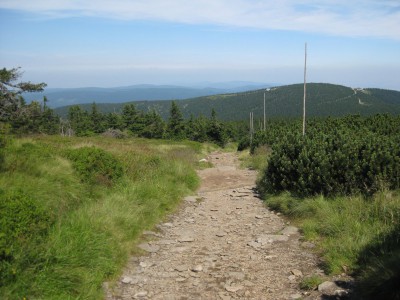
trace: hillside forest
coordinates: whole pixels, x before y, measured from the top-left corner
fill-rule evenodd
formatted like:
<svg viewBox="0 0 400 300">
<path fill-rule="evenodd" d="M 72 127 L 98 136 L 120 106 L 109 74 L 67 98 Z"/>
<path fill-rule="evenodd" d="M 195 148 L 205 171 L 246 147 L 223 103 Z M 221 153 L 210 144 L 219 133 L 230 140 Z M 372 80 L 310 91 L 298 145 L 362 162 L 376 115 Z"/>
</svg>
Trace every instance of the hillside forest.
<svg viewBox="0 0 400 300">
<path fill-rule="evenodd" d="M 87 110 L 79 106 L 68 107 L 66 116 L 61 118 L 48 106 L 47 99 L 26 103 L 21 93 L 42 91 L 46 85 L 20 82 L 20 69 L 1 69 L 0 74 L 1 93 L 0 109 L 0 296 L 5 299 L 40 298 L 48 299 L 85 298 L 95 299 L 102 296 L 101 284 L 107 279 L 115 278 L 128 259 L 129 250 L 144 230 L 150 228 L 175 207 L 182 196 L 196 189 L 198 182 L 195 172 L 200 156 L 217 147 L 235 146 L 246 157 L 244 163 L 259 170 L 258 189 L 268 207 L 283 213 L 302 229 L 305 239 L 316 243 L 325 274 L 348 273 L 356 279 L 354 297 L 362 299 L 400 299 L 400 136 L 399 93 L 372 89 L 361 91 L 335 89 L 327 96 L 321 92 L 311 97 L 322 113 L 306 120 L 306 134 L 302 135 L 302 120 L 296 117 L 297 106 L 287 112 L 286 117 L 270 117 L 262 119 L 262 97 L 265 91 L 245 92 L 241 97 L 257 94 L 259 102 L 254 126 L 249 125 L 247 119 L 252 109 L 247 109 L 245 100 L 235 107 L 233 115 L 247 117 L 218 118 L 231 96 L 208 96 L 200 110 L 188 114 L 181 101 L 170 101 L 166 118 L 155 108 L 140 109 L 133 103 L 124 104 L 120 111 L 102 112 L 94 102 Z M 365 115 L 347 114 L 357 105 L 367 108 Z M 295 94 L 285 94 L 289 102 L 297 101 Z M 284 101 L 274 98 L 279 89 L 270 92 L 275 102 Z M 312 289 L 316 286 L 304 282 L 303 287 Z M 326 85 L 324 91 L 332 89 L 334 85 Z M 379 102 L 377 95 L 381 95 L 386 100 Z M 299 89 L 296 84 L 290 91 Z M 343 93 L 339 98 L 333 93 Z M 208 100 L 212 105 L 203 105 Z"/>
</svg>

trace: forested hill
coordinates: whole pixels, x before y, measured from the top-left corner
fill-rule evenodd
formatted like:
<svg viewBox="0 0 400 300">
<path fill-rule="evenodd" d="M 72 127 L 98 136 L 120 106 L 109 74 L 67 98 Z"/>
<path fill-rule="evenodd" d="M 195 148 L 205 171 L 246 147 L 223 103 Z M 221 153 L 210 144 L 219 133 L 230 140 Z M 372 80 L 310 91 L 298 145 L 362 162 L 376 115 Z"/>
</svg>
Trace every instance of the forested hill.
<svg viewBox="0 0 400 300">
<path fill-rule="evenodd" d="M 223 94 L 176 101 L 186 118 L 191 114 L 195 116 L 202 115 L 208 116 L 214 107 L 219 119 L 226 120 L 242 120 L 247 118 L 252 110 L 256 118 L 263 115 L 263 100 L 265 92 L 267 117 L 294 117 L 302 115 L 303 95 L 303 83 L 272 88 L 239 93 Z M 323 83 L 309 83 L 307 87 L 307 116 L 340 116 L 351 114 L 369 115 L 379 113 L 400 114 L 400 91 L 376 89 L 355 89 L 343 86 Z M 164 117 L 168 117 L 171 101 L 137 101 L 129 103 L 135 104 L 138 109 L 146 111 L 154 109 Z M 98 104 L 98 109 L 103 112 L 121 112 L 123 107 L 126 103 L 118 104 Z M 63 107 L 55 110 L 61 116 L 66 116 L 69 107 Z M 92 104 L 79 105 L 89 111 Z"/>
<path fill-rule="evenodd" d="M 272 86 L 267 84 L 248 82 L 239 82 L 213 83 L 191 87 L 181 86 L 144 84 L 121 87 L 107 88 L 90 87 L 78 88 L 46 88 L 44 91 L 36 93 L 24 93 L 23 96 L 27 102 L 42 99 L 45 95 L 48 100 L 48 105 L 53 108 L 71 105 L 77 105 L 94 101 L 97 103 L 123 103 L 131 101 L 142 101 L 184 99 L 226 93 L 231 93 L 248 91 Z"/>
</svg>

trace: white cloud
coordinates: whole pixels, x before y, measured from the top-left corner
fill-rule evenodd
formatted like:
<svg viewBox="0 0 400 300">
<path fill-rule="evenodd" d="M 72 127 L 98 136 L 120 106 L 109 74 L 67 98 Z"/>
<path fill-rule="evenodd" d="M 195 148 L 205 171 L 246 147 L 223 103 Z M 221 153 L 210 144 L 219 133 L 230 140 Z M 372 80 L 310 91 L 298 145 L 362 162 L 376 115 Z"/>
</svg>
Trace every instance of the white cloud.
<svg viewBox="0 0 400 300">
<path fill-rule="evenodd" d="M 90 16 L 128 20 L 155 20 L 171 22 L 195 24 L 213 24 L 227 26 L 314 32 L 343 36 L 351 36 L 380 37 L 400 40 L 400 5 L 398 0 L 282 0 L 186 0 L 78 0 L 0 0 L 0 8 L 20 10 L 43 14 L 49 17 Z"/>
<path fill-rule="evenodd" d="M 311 0 L 295 1 L 290 0 L 272 1 L 240 0 L 168 0 L 139 0 L 133 1 L 123 0 L 105 1 L 107 0 L 88 1 L 78 0 L 74 1 L 28 0 L 1 0 L 0 7 L 41 13 L 56 17 L 76 15 L 87 16 L 95 16 L 128 20 L 156 20 L 197 24 L 202 23 L 268 29 L 297 30 L 349 36 L 370 36 L 400 39 L 400 13 L 397 1 L 377 1 L 367 0 L 345 1 L 341 0 L 315 1 Z"/>
</svg>

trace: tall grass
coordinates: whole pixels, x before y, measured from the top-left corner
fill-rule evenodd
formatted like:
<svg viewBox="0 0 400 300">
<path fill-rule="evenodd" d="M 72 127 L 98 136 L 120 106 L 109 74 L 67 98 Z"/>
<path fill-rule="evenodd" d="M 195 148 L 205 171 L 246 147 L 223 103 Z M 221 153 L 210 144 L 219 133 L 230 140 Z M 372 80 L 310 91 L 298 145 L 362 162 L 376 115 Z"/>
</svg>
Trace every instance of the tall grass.
<svg viewBox="0 0 400 300">
<path fill-rule="evenodd" d="M 322 196 L 313 198 L 297 199 L 285 194 L 266 198 L 267 204 L 273 208 L 282 211 L 296 222 L 302 230 L 306 239 L 314 241 L 317 245 L 322 258 L 325 271 L 330 274 L 336 274 L 344 272 L 354 275 L 356 279 L 357 285 L 355 296 L 361 299 L 400 299 L 400 288 L 399 284 L 400 274 L 400 191 L 381 191 L 369 199 L 362 196 L 346 197 L 327 199 Z"/>
<path fill-rule="evenodd" d="M 197 143 L 169 143 L 165 141 L 131 140 L 118 140 L 110 138 L 85 138 L 38 137 L 34 139 L 20 139 L 9 145 L 5 152 L 5 171 L 0 174 L 0 188 L 5 194 L 15 191 L 22 191 L 36 203 L 41 203 L 52 217 L 44 239 L 38 244 L 33 236 L 24 255 L 35 258 L 29 262 L 15 257 L 7 262 L 13 272 L 11 280 L 0 284 L 0 298 L 9 299 L 23 298 L 58 299 L 98 299 L 102 297 L 102 282 L 117 277 L 130 254 L 135 251 L 135 244 L 143 229 L 149 229 L 169 212 L 174 210 L 182 197 L 196 189 L 199 182 L 193 167 L 205 150 Z M 67 155 L 68 149 L 76 149 L 84 146 L 92 146 L 102 149 L 116 158 L 123 166 L 124 175 L 111 186 L 85 181 L 78 175 Z"/>
<path fill-rule="evenodd" d="M 361 196 L 328 198 L 322 196 L 302 199 L 295 198 L 286 193 L 279 196 L 267 196 L 266 203 L 272 208 L 283 212 L 295 221 L 301 228 L 306 239 L 316 242 L 319 246 L 327 273 L 337 274 L 346 271 L 350 272 L 358 268 L 357 261 L 363 249 L 369 245 L 379 240 L 386 234 L 391 231 L 400 218 L 400 194 L 391 192 L 380 192 L 372 198 L 365 198 Z"/>
</svg>

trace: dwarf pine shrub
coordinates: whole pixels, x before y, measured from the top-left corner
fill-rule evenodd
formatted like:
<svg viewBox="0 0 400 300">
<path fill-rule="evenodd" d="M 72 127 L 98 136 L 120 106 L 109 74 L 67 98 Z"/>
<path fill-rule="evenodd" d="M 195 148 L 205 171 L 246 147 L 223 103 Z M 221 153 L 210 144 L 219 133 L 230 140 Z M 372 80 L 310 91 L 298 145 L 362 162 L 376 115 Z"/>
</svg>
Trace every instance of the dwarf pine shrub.
<svg viewBox="0 0 400 300">
<path fill-rule="evenodd" d="M 70 150 L 67 155 L 69 159 L 73 162 L 73 166 L 80 176 L 83 181 L 92 184 L 96 184 L 111 185 L 117 181 L 124 173 L 122 163 L 110 153 L 102 149 L 94 147 L 83 147 L 76 149 Z"/>
</svg>

